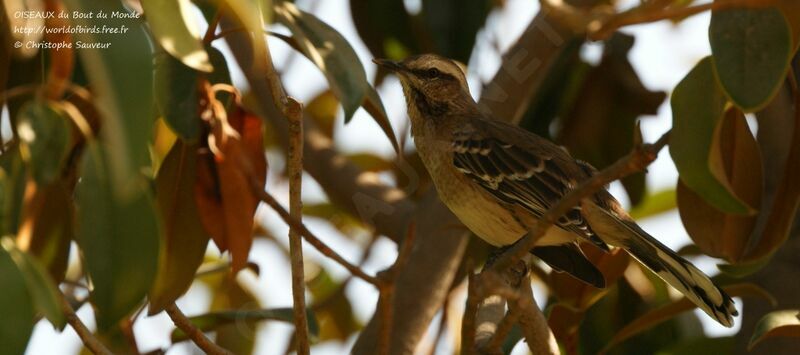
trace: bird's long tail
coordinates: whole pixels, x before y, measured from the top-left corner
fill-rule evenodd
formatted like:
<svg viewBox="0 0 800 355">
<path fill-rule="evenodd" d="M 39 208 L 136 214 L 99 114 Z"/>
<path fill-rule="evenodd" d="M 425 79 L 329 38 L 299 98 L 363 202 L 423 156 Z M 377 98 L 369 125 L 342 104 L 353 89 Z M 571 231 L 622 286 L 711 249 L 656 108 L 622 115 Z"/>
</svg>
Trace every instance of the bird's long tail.
<svg viewBox="0 0 800 355">
<path fill-rule="evenodd" d="M 615 216 L 611 215 L 608 211 L 597 208 L 609 218 L 604 218 L 606 226 L 605 232 L 595 229 L 600 234 L 612 233 L 617 234 L 611 238 L 614 244 L 623 248 L 636 259 L 685 296 L 710 316 L 726 327 L 733 327 L 733 317 L 739 314 L 731 298 L 710 280 L 710 278 L 688 261 L 681 257 L 643 230 L 634 221 L 625 221 Z M 612 222 L 616 226 L 609 226 L 607 222 Z"/>
</svg>

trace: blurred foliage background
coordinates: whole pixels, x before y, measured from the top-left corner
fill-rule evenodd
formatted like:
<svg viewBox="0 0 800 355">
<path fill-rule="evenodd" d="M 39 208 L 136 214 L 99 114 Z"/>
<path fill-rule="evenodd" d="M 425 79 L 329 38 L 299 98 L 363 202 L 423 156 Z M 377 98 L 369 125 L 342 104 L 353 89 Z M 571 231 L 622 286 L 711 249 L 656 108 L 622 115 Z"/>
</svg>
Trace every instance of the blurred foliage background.
<svg viewBox="0 0 800 355">
<path fill-rule="evenodd" d="M 453 217 L 442 208 L 409 139 L 406 117 L 387 111 L 380 96 L 397 82 L 354 50 L 365 46 L 371 57 L 397 59 L 420 53 L 436 53 L 465 63 L 475 97 L 497 119 L 508 120 L 566 147 L 574 156 L 602 169 L 631 151 L 638 120 L 655 115 L 663 104 L 672 107 L 668 161 L 672 159 L 681 178 L 668 189 L 654 190 L 643 172 L 623 179 L 618 190 L 637 220 L 676 210 L 692 242 L 678 252 L 686 257 L 711 256 L 721 272 L 715 278 L 743 308 L 739 329 L 719 338 L 705 335 L 698 316 L 659 279 L 623 254 L 584 250 L 604 274 L 609 287 L 597 290 L 536 263 L 532 283 L 563 354 L 657 354 L 732 353 L 794 353 L 800 345 L 800 263 L 796 213 L 800 195 L 800 98 L 797 82 L 800 6 L 793 0 L 703 1 L 681 0 L 541 0 L 526 29 L 515 35 L 504 22 L 488 19 L 508 6 L 504 0 L 350 0 L 348 15 L 361 42 L 348 41 L 338 29 L 313 14 L 322 1 L 218 0 L 5 0 L 0 9 L 0 87 L 3 114 L 0 162 L 0 353 L 20 354 L 38 344 L 28 344 L 36 324 L 69 333 L 77 309 L 95 337 L 116 354 L 197 351 L 174 326 L 162 312 L 177 301 L 216 344 L 236 354 L 255 353 L 259 342 L 288 344 L 283 352 L 296 352 L 295 332 L 259 332 L 256 327 L 298 321 L 292 306 L 264 307 L 254 287 L 268 274 L 289 274 L 290 253 L 283 220 L 263 217 L 270 212 L 260 186 L 288 207 L 290 113 L 281 83 L 269 77 L 283 78 L 288 94 L 304 98 L 305 180 L 319 197 L 307 200 L 301 211 L 319 237 L 372 274 L 390 266 L 407 233 L 415 233 L 413 249 L 395 284 L 390 352 L 457 353 L 467 274 L 483 264 L 490 248 L 477 238 L 468 238 Z M 313 353 L 377 353 L 380 316 L 375 295 L 364 297 L 357 291 L 373 287 L 350 275 L 307 245 L 304 278 L 309 341 Z M 670 93 L 648 89 L 629 60 L 636 38 L 619 28 L 664 20 L 679 24 L 688 17 L 711 12 L 708 39 L 712 55 L 700 59 Z M 348 151 L 339 131 L 353 129 L 338 122 L 372 118 L 386 137 L 363 137 L 395 151 Z M 317 67 L 328 85 L 321 90 L 285 80 L 287 68 L 301 60 Z M 504 353 L 528 351 L 516 326 L 501 346 Z M 98 26 L 127 32 L 44 30 Z M 367 302 L 375 302 L 366 324 L 356 312 Z M 136 325 L 160 317 L 161 325 L 146 331 Z M 281 253 L 256 253 L 266 243 Z M 495 58 L 497 71 L 489 70 L 486 58 Z M 600 53 L 593 61 L 585 55 L 590 49 Z M 286 57 L 271 56 L 286 45 Z M 42 44 L 71 43 L 70 49 Z"/>
</svg>

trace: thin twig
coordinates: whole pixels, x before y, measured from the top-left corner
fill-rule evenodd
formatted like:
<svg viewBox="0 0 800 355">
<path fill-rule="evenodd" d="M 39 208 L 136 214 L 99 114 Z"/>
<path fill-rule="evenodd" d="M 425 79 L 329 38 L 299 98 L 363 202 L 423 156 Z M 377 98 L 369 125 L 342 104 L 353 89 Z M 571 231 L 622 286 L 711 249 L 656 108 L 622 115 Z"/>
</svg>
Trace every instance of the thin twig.
<svg viewBox="0 0 800 355">
<path fill-rule="evenodd" d="M 651 7 L 636 8 L 614 15 L 607 19 L 594 31 L 590 30 L 589 37 L 594 40 L 602 40 L 607 38 L 619 28 L 627 26 L 660 21 L 670 19 L 677 19 L 689 17 L 710 10 L 719 10 L 728 9 L 745 6 L 753 8 L 758 7 L 764 7 L 774 5 L 774 1 L 731 0 L 730 0 L 728 1 L 716 1 L 709 3 L 686 7 L 672 7 L 651 9 Z"/>
<path fill-rule="evenodd" d="M 208 24 L 208 28 L 204 36 L 203 41 L 205 44 L 209 44 L 216 39 L 215 33 L 221 17 L 222 12 L 222 8 L 220 8 Z"/>
<path fill-rule="evenodd" d="M 65 297 L 61 297 L 61 309 L 65 316 L 67 321 L 79 336 L 86 348 L 96 355 L 110 355 L 112 354 L 93 334 L 79 318 Z"/>
<path fill-rule="evenodd" d="M 396 287 L 396 281 L 400 271 L 407 262 L 413 246 L 416 233 L 415 226 L 413 222 L 409 227 L 399 251 L 395 263 L 387 270 L 378 275 L 381 282 L 379 287 L 380 295 L 378 307 L 381 314 L 378 343 L 378 354 L 382 355 L 389 354 L 390 350 L 393 319 L 394 292 Z"/>
<path fill-rule="evenodd" d="M 309 346 L 309 333 L 306 315 L 304 265 L 301 236 L 297 229 L 290 225 L 289 232 L 289 243 L 292 283 L 293 305 L 295 329 L 295 337 L 297 353 L 301 355 L 308 355 L 310 351 Z M 290 208 L 289 213 L 294 220 L 302 223 L 302 207 L 301 192 L 303 168 L 303 136 L 302 107 L 297 101 L 290 99 L 288 104 L 293 106 L 288 113 L 290 139 L 288 154 Z"/>
<path fill-rule="evenodd" d="M 351 273 L 369 283 L 379 287 L 381 281 L 375 277 L 368 274 L 358 267 L 349 262 L 333 250 L 312 233 L 303 223 L 292 218 L 286 209 L 281 206 L 273 196 L 263 189 L 256 180 L 254 190 L 260 200 L 264 202 L 279 214 L 279 215 L 289 226 L 298 230 L 306 240 L 310 244 L 316 248 L 321 253 L 337 262 Z"/>
<path fill-rule="evenodd" d="M 191 322 L 173 302 L 165 308 L 166 312 L 173 321 L 176 326 L 180 329 L 201 349 L 208 354 L 213 355 L 234 355 L 229 351 L 222 348 L 206 337 L 205 334 L 196 327 Z"/>
</svg>

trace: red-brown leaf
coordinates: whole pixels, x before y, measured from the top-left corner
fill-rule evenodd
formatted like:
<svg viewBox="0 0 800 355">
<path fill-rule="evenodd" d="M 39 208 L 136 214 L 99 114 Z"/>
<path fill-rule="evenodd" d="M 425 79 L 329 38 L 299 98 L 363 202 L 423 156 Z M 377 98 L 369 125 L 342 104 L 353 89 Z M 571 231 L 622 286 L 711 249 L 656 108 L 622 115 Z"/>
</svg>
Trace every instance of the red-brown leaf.
<svg viewBox="0 0 800 355">
<path fill-rule="evenodd" d="M 213 138 L 219 153 L 214 157 L 210 152 L 198 155 L 198 177 L 195 194 L 202 222 L 217 246 L 223 251 L 230 251 L 232 258 L 232 266 L 235 273 L 246 265 L 252 240 L 253 217 L 260 201 L 253 193 L 251 189 L 253 178 L 261 186 L 265 185 L 267 164 L 263 149 L 263 133 L 260 119 L 238 107 L 229 118 L 230 127 L 237 132 L 238 136 L 224 130 L 221 124 L 214 126 Z"/>
</svg>

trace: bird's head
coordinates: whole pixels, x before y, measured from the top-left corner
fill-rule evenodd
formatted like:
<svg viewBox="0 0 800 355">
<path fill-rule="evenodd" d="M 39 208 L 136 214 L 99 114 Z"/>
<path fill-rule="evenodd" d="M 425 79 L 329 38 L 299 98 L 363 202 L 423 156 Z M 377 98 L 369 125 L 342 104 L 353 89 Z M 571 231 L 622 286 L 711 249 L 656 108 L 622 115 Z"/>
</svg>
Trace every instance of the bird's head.
<svg viewBox="0 0 800 355">
<path fill-rule="evenodd" d="M 464 72 L 460 66 L 453 60 L 433 54 L 424 54 L 409 57 L 399 62 L 383 59 L 374 59 L 373 62 L 395 73 L 399 78 L 409 105 L 417 108 L 423 115 L 436 115 L 456 110 L 465 105 L 475 105 L 470 95 Z"/>
</svg>

